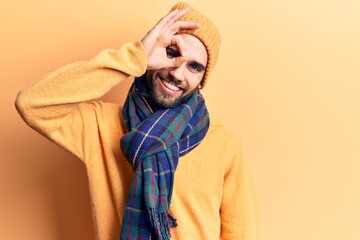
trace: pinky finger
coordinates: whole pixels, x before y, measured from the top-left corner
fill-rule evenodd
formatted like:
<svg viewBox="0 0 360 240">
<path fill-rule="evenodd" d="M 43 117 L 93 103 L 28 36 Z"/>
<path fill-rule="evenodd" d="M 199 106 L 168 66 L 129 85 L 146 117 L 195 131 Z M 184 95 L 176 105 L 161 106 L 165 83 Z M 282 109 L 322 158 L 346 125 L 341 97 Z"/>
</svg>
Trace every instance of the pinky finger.
<svg viewBox="0 0 360 240">
<path fill-rule="evenodd" d="M 170 31 L 174 34 L 179 31 L 182 30 L 194 30 L 199 28 L 200 26 L 200 24 L 193 22 L 182 21 L 178 21 L 178 22 L 172 25 L 170 29 Z"/>
</svg>

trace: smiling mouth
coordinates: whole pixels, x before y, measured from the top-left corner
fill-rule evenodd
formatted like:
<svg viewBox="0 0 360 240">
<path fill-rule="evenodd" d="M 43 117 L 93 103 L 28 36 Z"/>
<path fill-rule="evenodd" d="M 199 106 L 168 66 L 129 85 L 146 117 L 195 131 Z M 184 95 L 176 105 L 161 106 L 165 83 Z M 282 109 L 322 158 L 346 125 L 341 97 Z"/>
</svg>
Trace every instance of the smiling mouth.
<svg viewBox="0 0 360 240">
<path fill-rule="evenodd" d="M 170 90 L 175 92 L 182 91 L 183 89 L 177 86 L 173 83 L 159 76 L 160 81 L 161 81 L 166 88 Z"/>
</svg>

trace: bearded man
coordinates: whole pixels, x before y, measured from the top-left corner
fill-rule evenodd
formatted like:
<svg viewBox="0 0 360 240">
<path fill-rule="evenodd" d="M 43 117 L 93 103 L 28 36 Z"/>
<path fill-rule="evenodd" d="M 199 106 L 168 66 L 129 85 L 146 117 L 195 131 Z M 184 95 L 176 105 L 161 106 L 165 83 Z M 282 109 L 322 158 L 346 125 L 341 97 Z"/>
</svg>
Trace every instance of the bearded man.
<svg viewBox="0 0 360 240">
<path fill-rule="evenodd" d="M 200 88 L 204 87 L 217 60 L 220 47 L 220 33 L 212 22 L 205 16 L 185 3 L 177 3 L 146 35 L 142 40 L 124 44 L 118 49 L 107 49 L 88 61 L 76 62 L 65 66 L 46 76 L 39 82 L 20 92 L 16 101 L 16 108 L 27 124 L 46 137 L 78 157 L 83 163 L 87 171 L 96 239 L 103 240 L 167 239 L 244 240 L 257 240 L 257 213 L 253 189 L 241 154 L 239 142 L 232 130 L 220 121 L 210 119 Z M 136 77 L 123 106 L 96 100 L 129 76 Z"/>
</svg>

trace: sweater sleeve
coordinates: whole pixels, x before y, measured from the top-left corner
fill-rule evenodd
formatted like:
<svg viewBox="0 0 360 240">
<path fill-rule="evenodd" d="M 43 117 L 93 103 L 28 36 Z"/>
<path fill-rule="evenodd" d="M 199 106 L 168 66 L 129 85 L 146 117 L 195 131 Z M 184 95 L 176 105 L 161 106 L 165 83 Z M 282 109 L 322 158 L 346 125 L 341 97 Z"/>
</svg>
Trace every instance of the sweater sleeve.
<svg viewBox="0 0 360 240">
<path fill-rule="evenodd" d="M 147 63 L 145 50 L 140 42 L 125 43 L 118 49 L 105 49 L 96 56 L 88 61 L 81 61 L 69 64 L 45 76 L 42 80 L 19 92 L 15 102 L 15 106 L 21 116 L 26 123 L 41 134 L 58 144 L 82 159 L 77 148 L 82 148 L 81 144 L 69 144 L 69 136 L 65 136 L 61 130 L 66 122 L 73 125 L 74 133 L 80 135 L 85 126 L 80 123 L 91 121 L 91 117 L 80 113 L 75 114 L 81 110 L 80 104 L 101 97 L 113 87 L 130 76 L 140 76 L 146 71 Z"/>
<path fill-rule="evenodd" d="M 232 138 L 229 142 L 228 149 L 234 149 L 235 151 L 231 155 L 233 156 L 227 164 L 224 179 L 224 187 L 220 213 L 221 215 L 221 240 L 258 240 L 258 214 L 256 198 L 251 179 L 243 158 L 243 155 L 241 151 L 240 142 L 236 135 L 232 134 Z"/>
</svg>

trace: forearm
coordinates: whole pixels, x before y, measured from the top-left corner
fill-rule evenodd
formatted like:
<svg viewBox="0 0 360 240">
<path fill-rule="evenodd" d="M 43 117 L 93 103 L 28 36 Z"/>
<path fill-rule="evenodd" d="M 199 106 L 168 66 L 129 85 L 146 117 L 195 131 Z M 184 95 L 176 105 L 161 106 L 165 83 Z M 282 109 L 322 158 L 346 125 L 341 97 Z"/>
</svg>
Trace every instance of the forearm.
<svg viewBox="0 0 360 240">
<path fill-rule="evenodd" d="M 80 103 L 101 97 L 113 87 L 123 80 L 130 76 L 140 76 L 146 71 L 146 54 L 140 42 L 131 43 L 125 44 L 118 50 L 111 49 L 102 51 L 99 55 L 88 61 L 77 62 L 65 66 L 47 75 L 41 80 L 28 88 L 23 90 L 18 94 L 15 105 L 20 114 L 26 123 L 42 134 L 47 135 L 59 128 L 70 112 Z"/>
</svg>

